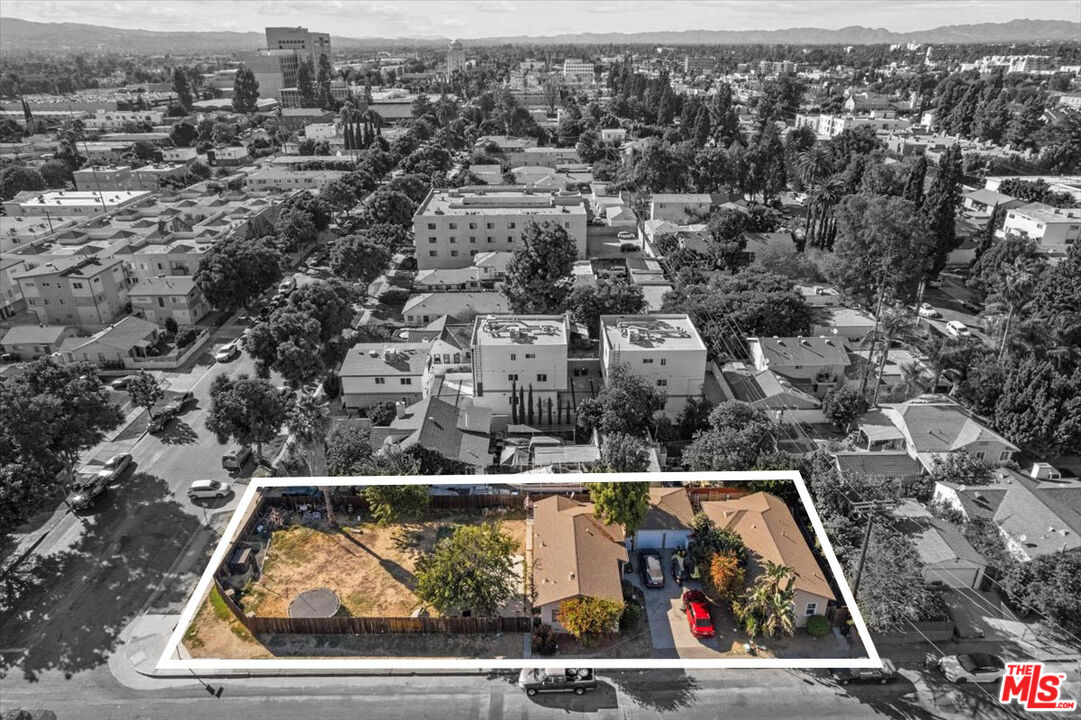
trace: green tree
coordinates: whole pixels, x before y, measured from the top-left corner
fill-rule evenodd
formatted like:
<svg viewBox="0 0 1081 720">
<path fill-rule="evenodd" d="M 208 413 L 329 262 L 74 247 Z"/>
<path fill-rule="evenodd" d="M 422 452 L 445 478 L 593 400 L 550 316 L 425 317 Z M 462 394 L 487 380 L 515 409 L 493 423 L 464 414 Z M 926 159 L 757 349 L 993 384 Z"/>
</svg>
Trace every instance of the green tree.
<svg viewBox="0 0 1081 720">
<path fill-rule="evenodd" d="M 647 471 L 649 463 L 649 453 L 648 449 L 640 438 L 625 434 L 613 433 L 602 438 L 600 465 L 604 472 L 615 472 L 622 473 Z"/>
<path fill-rule="evenodd" d="M 578 596 L 562 601 L 559 606 L 559 614 L 560 624 L 577 640 L 587 647 L 597 637 L 610 634 L 616 631 L 624 607 L 623 603 L 608 599 L 589 596 Z"/>
<path fill-rule="evenodd" d="M 1028 562 L 1012 564 L 1003 579 L 1002 584 L 1014 605 L 1029 613 L 1039 613 L 1043 624 L 1050 633 L 1060 635 L 1065 631 L 1076 636 L 1081 634 L 1081 617 L 1077 612 L 1077 602 L 1081 594 L 1081 553 L 1077 549 L 1038 557 Z"/>
<path fill-rule="evenodd" d="M 234 91 L 232 101 L 232 111 L 242 114 L 249 115 L 256 111 L 259 97 L 259 84 L 252 70 L 246 67 L 241 67 L 236 74 L 234 82 Z"/>
<path fill-rule="evenodd" d="M 924 567 L 910 538 L 879 522 L 872 531 L 856 600 L 867 625 L 873 632 L 906 631 L 911 629 L 909 623 L 929 619 L 927 612 L 932 604 L 932 597 L 923 576 Z M 847 570 L 851 578 L 854 574 L 860 553 L 854 551 L 847 556 Z"/>
<path fill-rule="evenodd" d="M 990 466 L 964 449 L 938 454 L 934 456 L 931 478 L 934 482 L 948 482 L 968 486 L 979 486 L 991 484 L 995 478 L 994 471 Z"/>
<path fill-rule="evenodd" d="M 927 194 L 922 209 L 929 230 L 935 242 L 933 261 L 929 269 L 930 276 L 936 276 L 945 265 L 948 255 L 959 246 L 960 240 L 955 233 L 956 213 L 961 201 L 962 154 L 959 146 L 955 144 L 946 150 L 940 158 L 937 174 Z"/>
<path fill-rule="evenodd" d="M 377 278 L 389 264 L 391 257 L 390 253 L 386 248 L 371 241 L 365 236 L 352 235 L 339 238 L 332 249 L 330 263 L 331 269 L 337 276 L 356 281 L 365 288 Z"/>
<path fill-rule="evenodd" d="M 300 60 L 297 70 L 297 88 L 300 98 L 300 107 L 309 108 L 319 107 L 314 66 L 310 58 L 304 58 Z"/>
<path fill-rule="evenodd" d="M 710 412 L 710 427 L 695 434 L 693 440 L 684 450 L 683 463 L 691 470 L 751 470 L 760 456 L 772 453 L 776 448 L 775 425 L 764 412 L 740 401 L 728 401 L 720 404 Z"/>
<path fill-rule="evenodd" d="M 556 224 L 545 222 L 540 224 L 532 223 L 526 226 L 521 234 L 521 245 L 509 262 L 502 292 L 507 297 L 514 312 L 532 314 L 550 314 L 561 310 L 573 287 L 573 265 L 578 253 L 574 240 L 563 228 Z"/>
<path fill-rule="evenodd" d="M 173 71 L 172 81 L 173 85 L 173 90 L 176 94 L 178 103 L 186 113 L 190 113 L 193 106 L 194 100 L 186 70 L 186 68 L 176 67 Z"/>
<path fill-rule="evenodd" d="M 127 389 L 131 401 L 135 406 L 145 408 L 153 416 L 152 407 L 164 397 L 164 393 L 157 381 L 153 376 L 146 372 L 141 372 L 130 379 Z"/>
<path fill-rule="evenodd" d="M 854 389 L 847 386 L 840 386 L 827 393 L 822 402 L 822 411 L 835 427 L 847 433 L 853 421 L 869 409 L 869 404 L 865 396 Z"/>
<path fill-rule="evenodd" d="M 689 548 L 689 560 L 703 578 L 708 576 L 712 559 L 716 554 L 730 554 L 737 559 L 740 567 L 746 567 L 749 559 L 748 552 L 741 537 L 733 531 L 726 529 L 719 529 L 705 513 L 698 513 L 693 517 L 692 526 L 694 533 L 694 541 Z"/>
<path fill-rule="evenodd" d="M 621 433 L 641 437 L 646 435 L 653 422 L 654 415 L 665 407 L 665 394 L 647 380 L 632 374 L 626 366 L 614 365 L 610 370 L 606 383 L 597 396 L 583 400 L 577 405 L 577 425 L 584 433 L 589 434 L 596 428 L 603 434 Z"/>
<path fill-rule="evenodd" d="M 412 223 L 412 217 L 415 210 L 415 205 L 403 192 L 380 189 L 371 194 L 363 204 L 363 214 L 370 224 L 388 223 L 398 225 L 404 228 L 409 228 Z"/>
<path fill-rule="evenodd" d="M 567 298 L 565 306 L 574 321 L 588 328 L 591 334 L 599 333 L 600 319 L 601 315 L 632 315 L 642 313 L 648 307 L 641 287 L 624 281 L 612 281 L 602 278 L 594 285 L 575 287 Z"/>
<path fill-rule="evenodd" d="M 0 171 L 0 199 L 9 200 L 19 193 L 29 191 L 37 191 L 46 189 L 46 183 L 40 172 L 36 169 L 20 165 L 11 164 Z"/>
<path fill-rule="evenodd" d="M 194 281 L 208 302 L 215 308 L 229 312 L 245 307 L 256 297 L 281 278 L 281 255 L 265 239 L 246 239 L 234 236 L 215 243 L 203 256 L 194 276 Z"/>
<path fill-rule="evenodd" d="M 504 603 L 514 596 L 520 581 L 515 569 L 512 555 L 518 550 L 518 541 L 502 531 L 500 524 L 485 523 L 480 525 L 456 527 L 452 535 L 439 541 L 431 553 L 421 556 L 416 563 L 416 594 L 419 599 L 431 605 L 444 615 L 455 615 L 468 610 L 479 616 L 493 616 Z"/>
<path fill-rule="evenodd" d="M 63 189 L 67 187 L 68 183 L 73 182 L 73 176 L 70 167 L 65 163 L 59 160 L 47 160 L 39 166 L 38 170 L 45 184 L 48 188 L 59 189 Z"/>
<path fill-rule="evenodd" d="M 995 408 L 994 427 L 1019 446 L 1038 453 L 1056 454 L 1069 452 L 1081 446 L 1081 368 L 1077 368 L 1071 373 L 1059 372 L 1051 361 L 1028 357 L 1018 363 L 1007 376 Z"/>
<path fill-rule="evenodd" d="M 906 181 L 903 197 L 910 202 L 917 208 L 921 207 L 924 197 L 924 186 L 927 169 L 927 160 L 925 156 L 921 154 L 911 166 Z"/>
<path fill-rule="evenodd" d="M 594 504 L 594 515 L 607 524 L 622 525 L 629 535 L 635 532 L 643 520 L 649 508 L 649 484 L 642 482 L 591 482 L 586 484 L 591 499 Z"/>
<path fill-rule="evenodd" d="M 748 588 L 741 600 L 733 603 L 734 614 L 743 625 L 746 632 L 752 638 L 761 633 L 769 637 L 794 634 L 794 620 L 793 605 L 795 594 L 794 584 L 797 576 L 793 569 L 770 561 L 765 561 L 752 587 Z"/>
<path fill-rule="evenodd" d="M 310 477 L 325 477 L 328 473 L 326 447 L 326 438 L 331 425 L 330 413 L 326 404 L 318 402 L 311 396 L 302 393 L 297 399 L 286 415 L 285 425 L 293 439 L 300 445 L 304 453 Z M 328 523 L 335 524 L 335 518 L 330 497 L 331 492 L 328 487 L 321 487 L 325 503 Z"/>
<path fill-rule="evenodd" d="M 241 374 L 234 377 L 222 375 L 215 378 L 211 386 L 211 406 L 206 421 L 206 426 L 215 436 L 219 444 L 226 444 L 231 438 L 236 444 L 244 446 L 255 445 L 257 456 L 262 458 L 262 444 L 275 438 L 286 419 L 286 407 L 277 389 L 267 381 Z"/>
<path fill-rule="evenodd" d="M 170 138 L 176 147 L 191 147 L 198 137 L 198 132 L 193 124 L 186 122 L 181 122 L 174 125 L 170 130 Z"/>
<path fill-rule="evenodd" d="M 325 53 L 320 54 L 316 77 L 318 106 L 322 108 L 333 108 L 335 104 L 331 89 L 333 70 L 329 59 Z"/>
<path fill-rule="evenodd" d="M 405 485 L 372 485 L 364 488 L 363 493 L 372 515 L 380 525 L 387 525 L 395 522 L 404 517 L 416 518 L 427 509 L 430 501 L 429 485 L 407 484 Z"/>
<path fill-rule="evenodd" d="M 372 454 L 372 448 L 370 442 L 370 430 L 358 424 L 345 424 L 339 423 L 332 429 L 327 437 L 325 445 L 327 471 L 329 475 L 338 477 L 356 474 L 355 468 L 370 461 Z"/>
</svg>

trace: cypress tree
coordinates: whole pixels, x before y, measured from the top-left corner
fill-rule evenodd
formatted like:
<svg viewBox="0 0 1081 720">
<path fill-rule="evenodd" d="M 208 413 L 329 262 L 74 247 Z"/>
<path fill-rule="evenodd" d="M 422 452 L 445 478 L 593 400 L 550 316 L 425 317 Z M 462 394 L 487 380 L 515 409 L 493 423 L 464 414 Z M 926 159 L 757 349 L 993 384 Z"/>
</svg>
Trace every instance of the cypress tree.
<svg viewBox="0 0 1081 720">
<path fill-rule="evenodd" d="M 921 155 L 910 169 L 904 190 L 903 195 L 905 199 L 911 202 L 918 208 L 922 205 L 924 198 L 924 185 L 927 168 L 927 160 L 925 156 Z"/>
</svg>

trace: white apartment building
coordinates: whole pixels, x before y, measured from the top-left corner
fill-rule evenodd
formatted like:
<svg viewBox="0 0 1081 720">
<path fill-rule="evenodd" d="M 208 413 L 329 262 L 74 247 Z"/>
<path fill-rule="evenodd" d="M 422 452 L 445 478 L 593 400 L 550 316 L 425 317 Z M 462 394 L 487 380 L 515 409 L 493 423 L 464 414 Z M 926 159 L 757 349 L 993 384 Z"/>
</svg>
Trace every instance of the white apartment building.
<svg viewBox="0 0 1081 720">
<path fill-rule="evenodd" d="M 1057 208 L 1040 203 L 1032 203 L 1008 210 L 1003 227 L 1004 235 L 1012 233 L 1034 240 L 1039 251 L 1047 255 L 1051 261 L 1056 261 L 1064 257 L 1071 246 L 1081 238 L 1081 207 L 1073 208 Z"/>
<path fill-rule="evenodd" d="M 650 220 L 667 220 L 674 223 L 683 224 L 701 222 L 708 218 L 712 202 L 710 194 L 706 193 L 695 194 L 656 194 L 652 196 L 650 207 Z"/>
<path fill-rule="evenodd" d="M 586 212 L 581 194 L 573 191 L 539 192 L 506 186 L 467 186 L 457 189 L 432 189 L 419 207 L 413 219 L 414 240 L 418 270 L 467 267 L 471 265 L 475 256 L 485 252 L 518 250 L 523 231 L 532 224 L 548 222 L 563 228 L 575 242 L 579 257 L 584 259 L 586 252 Z"/>
<path fill-rule="evenodd" d="M 595 65 L 592 61 L 586 61 L 575 58 L 568 58 L 564 60 L 563 74 L 564 79 L 570 82 L 593 82 L 595 79 L 595 74 L 596 70 Z"/>
<path fill-rule="evenodd" d="M 136 111 L 98 110 L 94 116 L 88 117 L 84 120 L 85 125 L 88 130 L 110 131 L 117 130 L 122 130 L 127 123 L 147 123 L 153 126 L 162 125 L 164 114 L 160 111 L 142 110 Z"/>
<path fill-rule="evenodd" d="M 642 377 L 667 394 L 665 413 L 673 417 L 682 410 L 690 398 L 702 398 L 707 357 L 707 348 L 687 314 L 658 314 L 654 315 L 601 316 L 601 364 L 606 383 L 613 367 L 623 364 L 633 376 Z"/>
<path fill-rule="evenodd" d="M 490 408 L 495 414 L 511 414 L 511 393 L 521 388 L 527 399 L 531 391 L 534 403 L 558 402 L 560 393 L 568 388 L 569 319 L 561 315 L 544 316 L 488 315 L 476 317 L 471 338 L 475 405 Z"/>
<path fill-rule="evenodd" d="M 294 170 L 275 168 L 264 168 L 250 174 L 245 180 L 247 188 L 257 191 L 280 191 L 311 190 L 320 191 L 327 185 L 345 175 L 344 171 L 324 170 Z"/>
<path fill-rule="evenodd" d="M 858 116 L 839 114 L 796 114 L 795 127 L 810 127 L 818 136 L 829 137 L 834 137 L 849 129 L 854 130 L 861 127 L 867 126 L 881 132 L 904 132 L 912 127 L 912 121 L 906 118 L 890 117 L 873 111 L 870 115 Z"/>
<path fill-rule="evenodd" d="M 37 193 L 23 193 L 4 203 L 4 207 L 9 215 L 58 216 L 82 216 L 87 217 L 101 213 L 114 211 L 141 202 L 152 194 L 147 191 L 130 190 L 116 191 L 91 191 L 87 192 L 56 190 Z"/>
<path fill-rule="evenodd" d="M 554 167 L 564 164 L 576 164 L 581 162 L 581 157 L 575 147 L 563 148 L 547 146 L 543 147 L 526 147 L 519 151 L 507 153 L 507 160 L 512 167 L 529 166 Z"/>
</svg>

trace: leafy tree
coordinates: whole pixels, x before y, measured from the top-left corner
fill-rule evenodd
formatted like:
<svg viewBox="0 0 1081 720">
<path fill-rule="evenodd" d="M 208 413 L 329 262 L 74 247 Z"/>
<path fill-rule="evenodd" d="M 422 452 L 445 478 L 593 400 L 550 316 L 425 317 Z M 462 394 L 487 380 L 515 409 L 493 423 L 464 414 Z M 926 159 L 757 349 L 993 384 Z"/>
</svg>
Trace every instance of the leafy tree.
<svg viewBox="0 0 1081 720">
<path fill-rule="evenodd" d="M 586 399 L 577 405 L 577 423 L 579 428 L 587 434 L 597 429 L 604 435 L 620 433 L 641 437 L 646 435 L 653 421 L 653 416 L 665 406 L 665 395 L 647 380 L 631 374 L 627 366 L 615 365 L 610 369 L 606 384 L 596 397 Z"/>
<path fill-rule="evenodd" d="M 363 204 L 363 213 L 370 224 L 388 223 L 398 225 L 404 228 L 409 228 L 412 223 L 412 217 L 415 210 L 415 204 L 403 192 L 380 189 L 371 194 Z"/>
<path fill-rule="evenodd" d="M 977 486 L 991 484 L 995 477 L 994 472 L 991 467 L 964 449 L 938 454 L 934 458 L 931 479 L 935 482 L 949 482 L 967 486 Z"/>
<path fill-rule="evenodd" d="M 546 314 L 560 311 L 573 287 L 573 265 L 578 253 L 575 243 L 566 230 L 556 224 L 545 222 L 540 224 L 530 223 L 521 234 L 521 245 L 508 263 L 506 277 L 502 290 L 515 313 Z"/>
<path fill-rule="evenodd" d="M 995 354 L 989 352 L 978 356 L 970 363 L 964 376 L 956 386 L 954 395 L 975 413 L 985 416 L 992 416 L 1003 389 L 1007 376 L 1012 370 L 1011 363 L 998 358 Z"/>
<path fill-rule="evenodd" d="M 306 394 L 301 394 L 286 415 L 286 426 L 290 434 L 302 447 L 310 476 L 322 477 L 327 475 L 327 459 L 325 441 L 332 422 L 327 404 L 318 402 L 312 397 Z M 320 488 L 324 498 L 327 521 L 332 525 L 336 523 L 331 497 L 331 489 L 325 486 Z"/>
<path fill-rule="evenodd" d="M 423 556 L 416 563 L 416 596 L 446 615 L 453 615 L 468 609 L 480 616 L 494 616 L 499 607 L 514 595 L 519 581 L 511 555 L 518 549 L 518 541 L 505 534 L 497 523 L 485 523 L 481 525 L 457 527 L 452 535 L 439 541 L 431 553 Z"/>
<path fill-rule="evenodd" d="M 921 154 L 911 166 L 906 180 L 903 197 L 910 202 L 917 208 L 921 207 L 924 197 L 924 185 L 927 169 L 927 160 L 925 156 Z"/>
<path fill-rule="evenodd" d="M 382 427 L 389 426 L 396 416 L 396 410 L 394 401 L 384 400 L 373 404 L 367 410 L 368 417 L 372 422 L 373 426 Z"/>
<path fill-rule="evenodd" d="M 1007 376 L 995 409 L 994 427 L 1019 446 L 1039 453 L 1058 454 L 1072 451 L 1081 446 L 1081 367 L 1068 374 L 1057 370 L 1051 361 L 1028 357 L 1021 361 Z"/>
<path fill-rule="evenodd" d="M 192 143 L 196 141 L 198 137 L 198 132 L 195 126 L 188 122 L 181 122 L 174 125 L 170 130 L 170 138 L 176 147 L 191 147 Z"/>
<path fill-rule="evenodd" d="M 1012 564 L 1003 579 L 1002 584 L 1013 604 L 1025 612 L 1040 613 L 1045 627 L 1053 634 L 1061 634 L 1062 629 L 1075 636 L 1081 634 L 1081 617 L 1077 612 L 1077 600 L 1081 595 L 1081 553 L 1077 549 L 1038 557 L 1028 562 Z"/>
<path fill-rule="evenodd" d="M 960 203 L 960 197 L 962 174 L 962 154 L 959 146 L 955 144 L 945 151 L 939 161 L 938 173 L 929 190 L 922 207 L 923 213 L 927 219 L 927 224 L 935 243 L 933 262 L 929 269 L 932 276 L 937 275 L 945 265 L 947 257 L 960 243 L 955 227 L 957 209 Z"/>
<path fill-rule="evenodd" d="M 318 232 L 309 214 L 303 211 L 292 209 L 282 213 L 278 220 L 276 229 L 277 245 L 280 250 L 286 253 L 294 252 L 315 242 L 318 237 Z"/>
<path fill-rule="evenodd" d="M 761 455 L 773 452 L 776 446 L 775 428 L 772 421 L 764 412 L 739 401 L 728 401 L 720 404 L 710 412 L 710 429 L 698 432 L 683 452 L 683 462 L 690 470 L 750 470 Z"/>
<path fill-rule="evenodd" d="M 12 164 L 0 171 L 0 199 L 7 200 L 12 198 L 20 192 L 31 191 L 37 191 L 46 189 L 46 183 L 40 172 L 33 168 Z"/>
<path fill-rule="evenodd" d="M 831 391 L 823 398 L 822 409 L 827 418 L 838 428 L 845 432 L 849 430 L 853 421 L 869 409 L 869 404 L 865 396 L 848 386 L 841 386 Z"/>
<path fill-rule="evenodd" d="M 130 379 L 127 390 L 133 404 L 139 407 L 145 408 L 152 413 L 151 408 L 164 397 L 164 393 L 157 381 L 153 376 L 146 372 L 141 372 Z"/>
<path fill-rule="evenodd" d="M 368 227 L 363 234 L 368 240 L 390 252 L 394 252 L 400 248 L 409 244 L 410 240 L 408 231 L 400 225 L 388 223 L 378 223 Z"/>
<path fill-rule="evenodd" d="M 173 82 L 173 90 L 177 95 L 177 101 L 186 113 L 190 113 L 192 109 L 194 100 L 187 73 L 185 68 L 177 67 L 173 71 L 172 84 Z"/>
<path fill-rule="evenodd" d="M 761 633 L 770 638 L 780 634 L 790 636 L 794 634 L 794 620 L 793 605 L 795 594 L 794 584 L 797 576 L 793 569 L 770 561 L 765 561 L 752 587 L 748 588 L 741 600 L 733 603 L 733 610 L 738 620 L 742 623 L 747 634 L 752 638 Z"/>
<path fill-rule="evenodd" d="M 647 305 L 641 287 L 627 282 L 599 279 L 595 285 L 574 288 L 566 300 L 566 307 L 574 321 L 588 328 L 591 333 L 598 333 L 601 315 L 631 315 L 643 312 Z"/>
<path fill-rule="evenodd" d="M 202 258 L 194 276 L 195 283 L 209 303 L 215 308 L 231 312 L 248 304 L 281 277 L 281 256 L 277 250 L 270 246 L 266 239 L 246 239 L 234 236 L 216 242 Z"/>
<path fill-rule="evenodd" d="M 259 95 L 259 84 L 252 70 L 246 67 L 241 67 L 236 74 L 234 82 L 234 92 L 232 100 L 232 108 L 235 112 L 248 115 L 256 112 Z"/>
<path fill-rule="evenodd" d="M 744 591 L 745 570 L 734 553 L 728 552 L 722 553 L 715 553 L 709 563 L 708 583 L 714 593 L 719 597 L 729 599 L 735 598 Z"/>
<path fill-rule="evenodd" d="M 325 53 L 319 56 L 316 78 L 318 106 L 322 108 L 332 108 L 336 105 L 331 90 L 333 70 L 329 59 Z"/>
<path fill-rule="evenodd" d="M 45 184 L 49 188 L 62 189 L 66 187 L 68 183 L 73 181 L 73 176 L 70 167 L 65 163 L 56 159 L 46 161 L 39 166 L 38 170 Z"/>
<path fill-rule="evenodd" d="M 384 247 L 373 242 L 365 236 L 350 235 L 338 239 L 331 252 L 330 265 L 335 275 L 357 281 L 365 288 L 377 278 L 389 264 L 391 257 L 390 252 Z"/>
<path fill-rule="evenodd" d="M 300 106 L 306 108 L 319 107 L 317 92 L 315 84 L 315 70 L 312 62 L 310 58 L 303 58 L 299 63 L 297 70 L 297 88 L 300 98 Z"/>
<path fill-rule="evenodd" d="M 332 476 L 347 476 L 355 474 L 355 468 L 370 461 L 372 454 L 369 429 L 357 424 L 336 424 L 327 437 L 325 446 L 327 469 L 328 474 Z"/>
<path fill-rule="evenodd" d="M 585 483 L 594 504 L 594 515 L 607 524 L 622 525 L 628 534 L 635 532 L 640 525 L 649 509 L 649 484 L 642 482 L 593 482 Z"/>
<path fill-rule="evenodd" d="M 741 537 L 733 531 L 726 529 L 719 529 L 705 513 L 697 513 L 692 520 L 693 540 L 689 548 L 689 560 L 703 578 L 708 576 L 713 557 L 719 554 L 731 555 L 736 558 L 740 567 L 746 567 L 749 559 L 748 552 Z"/>
<path fill-rule="evenodd" d="M 219 444 L 225 444 L 231 439 L 239 445 L 246 446 L 255 444 L 258 457 L 262 457 L 262 445 L 276 437 L 286 418 L 286 407 L 277 389 L 266 380 L 252 378 L 245 374 L 239 374 L 235 378 L 228 375 L 222 375 L 215 378 L 211 387 L 211 406 L 205 425 L 215 436 Z"/>
<path fill-rule="evenodd" d="M 559 608 L 559 623 L 577 640 L 587 645 L 596 637 L 614 633 L 624 608 L 624 604 L 610 599 L 587 596 L 580 596 L 561 601 Z"/>
<path fill-rule="evenodd" d="M 371 485 L 364 488 L 363 493 L 372 515 L 380 525 L 387 525 L 396 522 L 403 517 L 417 517 L 427 509 L 430 501 L 429 485 L 408 484 L 406 485 Z"/>
<path fill-rule="evenodd" d="M 602 439 L 600 464 L 604 472 L 643 472 L 648 469 L 649 461 L 649 452 L 641 439 L 630 435 L 618 433 L 611 433 Z"/>
<path fill-rule="evenodd" d="M 856 600 L 869 628 L 876 632 L 910 630 L 909 623 L 924 620 L 933 600 L 923 577 L 924 567 L 910 539 L 880 522 L 873 528 Z M 859 554 L 853 551 L 848 557 L 847 569 L 850 577 L 854 577 Z"/>
</svg>

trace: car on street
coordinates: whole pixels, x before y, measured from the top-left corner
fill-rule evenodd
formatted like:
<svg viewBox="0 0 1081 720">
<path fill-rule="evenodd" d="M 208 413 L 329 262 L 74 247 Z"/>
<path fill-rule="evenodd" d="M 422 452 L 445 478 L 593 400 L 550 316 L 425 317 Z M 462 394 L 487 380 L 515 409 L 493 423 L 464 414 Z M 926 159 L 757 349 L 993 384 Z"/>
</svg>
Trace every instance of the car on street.
<svg viewBox="0 0 1081 720">
<path fill-rule="evenodd" d="M 641 574 L 643 584 L 648 588 L 660 588 L 665 586 L 665 574 L 663 570 L 659 553 L 649 550 L 644 550 L 639 552 L 639 570 Z"/>
<path fill-rule="evenodd" d="M 224 345 L 218 349 L 214 356 L 215 360 L 219 362 L 228 362 L 234 359 L 239 354 L 239 350 L 237 346 L 237 342 L 233 341 Z"/>
<path fill-rule="evenodd" d="M 219 499 L 224 497 L 231 492 L 231 485 L 227 482 L 211 479 L 204 479 L 192 482 L 188 489 L 187 493 L 189 500 L 212 499 Z"/>
<path fill-rule="evenodd" d="M 179 415 L 185 410 L 197 404 L 198 401 L 193 392 L 186 392 L 177 397 L 172 400 L 164 406 L 164 410 L 171 412 L 175 415 Z"/>
<path fill-rule="evenodd" d="M 76 478 L 66 499 L 67 504 L 75 510 L 82 510 L 87 508 L 93 503 L 94 499 L 105 491 L 108 485 L 108 480 L 99 473 L 82 473 Z"/>
<path fill-rule="evenodd" d="M 959 305 L 965 310 L 971 313 L 978 313 L 980 309 L 977 304 L 969 300 L 960 300 Z"/>
<path fill-rule="evenodd" d="M 963 322 L 956 320 L 952 320 L 947 322 L 945 327 L 948 334 L 954 337 L 967 337 L 971 334 L 969 329 Z"/>
<path fill-rule="evenodd" d="M 231 472 L 238 472 L 248 461 L 252 456 L 252 449 L 248 445 L 235 450 L 234 452 L 227 454 L 222 457 L 222 467 Z"/>
<path fill-rule="evenodd" d="M 858 683 L 873 682 L 884 684 L 894 680 L 897 674 L 896 666 L 888 659 L 883 659 L 881 668 L 848 668 L 830 669 L 830 674 L 840 685 L 847 685 L 854 682 Z"/>
<path fill-rule="evenodd" d="M 125 390 L 130 384 L 135 376 L 131 375 L 126 375 L 113 379 L 110 383 L 110 388 L 117 390 Z"/>
<path fill-rule="evenodd" d="M 620 246 L 620 252 L 626 253 L 633 252 L 637 251 L 639 249 L 638 245 L 634 242 L 623 242 Z"/>
<path fill-rule="evenodd" d="M 708 600 L 701 590 L 687 590 L 682 593 L 681 600 L 681 606 L 686 616 L 691 633 L 697 638 L 703 639 L 715 637 L 715 630 L 708 607 Z"/>
<path fill-rule="evenodd" d="M 617 239 L 624 241 L 631 241 L 636 239 L 635 234 L 629 231 L 621 231 L 617 233 Z"/>
<path fill-rule="evenodd" d="M 107 482 L 112 482 L 121 476 L 127 469 L 133 465 L 133 459 L 131 454 L 124 453 L 113 456 L 107 460 L 102 469 L 98 471 L 98 475 L 106 478 Z"/>
<path fill-rule="evenodd" d="M 279 283 L 278 288 L 279 293 L 286 294 L 290 293 L 296 286 L 296 281 L 294 277 L 291 276 L 286 278 Z"/>
<path fill-rule="evenodd" d="M 687 562 L 684 556 L 677 552 L 673 554 L 671 561 L 671 573 L 675 581 L 680 585 L 689 578 L 689 573 L 687 569 Z"/>
<path fill-rule="evenodd" d="M 525 691 L 527 695 L 533 696 L 539 693 L 573 693 L 579 695 L 597 688 L 597 681 L 591 669 L 559 669 L 525 668 L 520 671 L 518 682 L 518 686 Z"/>
<path fill-rule="evenodd" d="M 4 353 L 0 355 L 0 361 L 7 363 L 11 363 L 18 362 L 20 358 L 17 354 L 11 353 Z"/>
<path fill-rule="evenodd" d="M 1005 673 L 1005 662 L 999 656 L 988 653 L 964 653 L 942 657 L 938 663 L 939 669 L 950 682 L 957 683 L 971 682 L 976 683 L 990 683 L 999 680 Z"/>
<path fill-rule="evenodd" d="M 920 317 L 931 318 L 937 318 L 942 315 L 929 303 L 921 303 L 917 312 Z"/>
<path fill-rule="evenodd" d="M 165 429 L 177 415 L 177 413 L 168 409 L 164 409 L 152 418 L 147 428 L 148 432 L 152 434 L 156 434 L 164 431 Z"/>
</svg>

